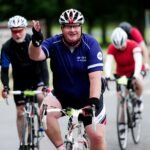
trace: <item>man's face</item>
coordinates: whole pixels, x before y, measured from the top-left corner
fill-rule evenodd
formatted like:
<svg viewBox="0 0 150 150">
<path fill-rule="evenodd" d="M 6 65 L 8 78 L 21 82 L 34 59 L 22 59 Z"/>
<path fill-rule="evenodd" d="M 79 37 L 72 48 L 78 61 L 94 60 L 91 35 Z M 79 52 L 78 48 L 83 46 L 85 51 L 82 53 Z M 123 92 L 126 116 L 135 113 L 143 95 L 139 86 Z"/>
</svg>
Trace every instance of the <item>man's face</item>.
<svg viewBox="0 0 150 150">
<path fill-rule="evenodd" d="M 122 51 L 125 50 L 127 46 L 127 42 L 125 42 L 121 48 L 118 50 Z"/>
<path fill-rule="evenodd" d="M 62 32 L 66 41 L 71 44 L 76 43 L 78 40 L 79 42 L 79 40 L 81 37 L 81 25 L 79 24 L 66 24 L 62 26 Z"/>
<path fill-rule="evenodd" d="M 11 28 L 11 32 L 13 40 L 17 42 L 18 43 L 20 43 L 24 41 L 26 34 L 26 29 L 21 27 L 17 27 L 15 28 Z"/>
</svg>

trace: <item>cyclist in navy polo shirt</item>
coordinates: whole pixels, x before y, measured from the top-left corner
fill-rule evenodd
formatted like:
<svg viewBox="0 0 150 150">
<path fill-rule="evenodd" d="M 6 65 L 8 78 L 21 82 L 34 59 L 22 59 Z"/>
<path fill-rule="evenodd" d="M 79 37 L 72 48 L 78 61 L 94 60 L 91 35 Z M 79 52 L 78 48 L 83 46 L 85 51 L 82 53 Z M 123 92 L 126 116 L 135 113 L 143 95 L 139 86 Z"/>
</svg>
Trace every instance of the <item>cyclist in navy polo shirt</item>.
<svg viewBox="0 0 150 150">
<path fill-rule="evenodd" d="M 43 38 L 39 21 L 33 20 L 33 30 L 32 41 L 29 47 L 29 54 L 32 59 L 37 61 L 47 59 L 45 58 L 50 58 L 51 61 L 50 64 L 53 75 L 53 84 L 54 90 L 44 99 L 43 103 L 51 107 L 65 108 L 69 106 L 77 109 L 94 104 L 96 107 L 96 114 L 97 132 L 93 132 L 91 122 L 91 118 L 84 119 L 84 123 L 86 131 L 90 140 L 90 150 L 102 150 L 106 149 L 105 138 L 105 125 L 106 119 L 105 108 L 103 102 L 101 86 L 101 79 L 103 68 L 103 55 L 99 43 L 91 36 L 82 32 L 82 25 L 84 22 L 84 17 L 80 11 L 74 9 L 70 9 L 65 11 L 60 15 L 59 22 L 61 26 L 62 34 L 56 35 L 52 37 L 48 38 L 43 41 Z M 65 150 L 57 118 L 58 119 L 61 115 L 58 113 L 53 114 L 55 115 L 48 114 L 48 118 L 47 122 L 48 128 L 46 132 L 50 140 L 51 140 L 58 150 Z"/>
</svg>

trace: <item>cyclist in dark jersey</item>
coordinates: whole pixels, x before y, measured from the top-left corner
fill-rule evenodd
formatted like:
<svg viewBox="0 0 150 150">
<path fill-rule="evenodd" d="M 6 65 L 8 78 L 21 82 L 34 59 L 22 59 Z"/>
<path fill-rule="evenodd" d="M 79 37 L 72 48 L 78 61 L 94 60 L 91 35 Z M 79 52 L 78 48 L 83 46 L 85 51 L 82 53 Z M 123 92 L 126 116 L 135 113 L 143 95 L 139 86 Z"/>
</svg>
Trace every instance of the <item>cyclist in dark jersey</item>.
<svg viewBox="0 0 150 150">
<path fill-rule="evenodd" d="M 101 84 L 101 79 L 103 68 L 103 55 L 99 43 L 91 36 L 82 32 L 82 25 L 84 22 L 84 18 L 81 12 L 74 9 L 70 9 L 63 12 L 60 16 L 59 22 L 61 26 L 62 34 L 61 34 L 48 38 L 42 42 L 42 35 L 40 31 L 41 27 L 39 21 L 33 21 L 33 32 L 32 41 L 29 47 L 29 54 L 32 59 L 37 60 L 43 60 L 46 58 L 50 58 L 51 62 L 51 69 L 53 73 L 53 82 L 54 92 L 49 94 L 44 100 L 43 103 L 47 103 L 49 107 L 53 107 L 64 108 L 69 106 L 78 109 L 87 106 L 95 104 L 96 106 L 96 132 L 93 132 L 91 121 L 91 117 L 84 119 L 84 125 L 90 141 L 90 149 L 97 150 L 103 150 L 106 148 L 105 141 L 105 123 L 106 119 L 105 108 L 102 97 Z M 48 118 L 47 122 L 48 128 L 46 132 L 50 140 L 51 140 L 58 150 L 65 150 L 57 118 L 61 117 L 59 113 L 54 113 L 54 115 L 48 114 Z"/>
<path fill-rule="evenodd" d="M 37 62 L 30 59 L 28 53 L 28 47 L 31 40 L 31 35 L 30 35 L 26 33 L 27 21 L 24 17 L 20 16 L 15 16 L 11 18 L 10 18 L 8 22 L 8 26 L 10 29 L 12 36 L 11 38 L 2 45 L 1 56 L 1 80 L 4 87 L 2 94 L 3 97 L 8 96 L 3 93 L 7 92 L 9 93 L 9 74 L 10 63 L 12 67 L 13 88 L 15 90 L 25 90 L 29 89 L 36 90 L 37 88 L 41 89 L 44 86 L 48 86 L 49 78 L 47 64 L 46 60 L 41 61 Z M 22 95 L 14 95 L 14 98 L 17 110 L 17 124 L 19 136 L 20 139 L 21 135 L 21 131 L 23 123 L 22 119 L 23 119 L 22 113 L 23 111 L 23 107 L 25 103 L 25 101 Z M 38 99 L 40 104 L 42 101 L 43 96 L 38 94 Z"/>
<path fill-rule="evenodd" d="M 144 38 L 138 28 L 134 26 L 133 26 L 128 22 L 124 21 L 120 23 L 119 26 L 121 28 L 127 33 L 128 37 L 128 39 L 131 39 L 137 42 L 141 48 L 142 49 L 143 57 L 144 68 L 142 68 L 146 70 L 146 71 L 150 70 L 149 61 L 149 54 L 147 46 L 146 46 Z"/>
</svg>

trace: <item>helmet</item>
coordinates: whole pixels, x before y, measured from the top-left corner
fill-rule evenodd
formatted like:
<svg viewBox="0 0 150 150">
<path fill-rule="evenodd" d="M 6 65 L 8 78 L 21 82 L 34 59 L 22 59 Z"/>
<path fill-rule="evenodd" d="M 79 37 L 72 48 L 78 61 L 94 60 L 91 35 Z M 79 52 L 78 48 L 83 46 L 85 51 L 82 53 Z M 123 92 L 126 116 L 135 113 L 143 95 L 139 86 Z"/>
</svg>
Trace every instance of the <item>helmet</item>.
<svg viewBox="0 0 150 150">
<path fill-rule="evenodd" d="M 112 34 L 111 39 L 114 46 L 118 49 L 123 49 L 121 48 L 125 45 L 124 44 L 127 40 L 127 35 L 125 31 L 119 27 L 115 28 L 115 29 Z"/>
<path fill-rule="evenodd" d="M 123 21 L 125 22 L 121 22 L 119 25 L 119 27 L 123 29 L 127 34 L 130 34 L 130 31 L 132 27 L 130 23 Z"/>
<path fill-rule="evenodd" d="M 76 23 L 83 24 L 84 22 L 84 17 L 81 12 L 80 12 L 77 10 L 73 9 L 69 9 L 65 11 L 60 15 L 59 22 L 61 24 L 72 24 Z"/>
<path fill-rule="evenodd" d="M 28 25 L 27 21 L 24 17 L 17 15 L 12 17 L 11 17 L 8 22 L 8 28 L 19 27 L 26 27 Z"/>
</svg>

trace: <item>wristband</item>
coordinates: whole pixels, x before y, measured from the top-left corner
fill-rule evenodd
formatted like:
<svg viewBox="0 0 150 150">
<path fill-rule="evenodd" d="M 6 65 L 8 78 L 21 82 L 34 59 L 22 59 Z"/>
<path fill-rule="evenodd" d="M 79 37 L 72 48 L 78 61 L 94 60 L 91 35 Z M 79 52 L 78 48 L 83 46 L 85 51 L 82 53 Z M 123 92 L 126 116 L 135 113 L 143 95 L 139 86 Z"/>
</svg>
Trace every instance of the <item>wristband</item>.
<svg viewBox="0 0 150 150">
<path fill-rule="evenodd" d="M 91 97 L 93 98 L 89 98 L 88 105 L 92 106 L 95 105 L 95 106 L 98 111 L 99 107 L 99 99 L 95 97 Z"/>
<path fill-rule="evenodd" d="M 37 47 L 41 47 L 40 46 L 43 41 L 43 35 L 40 29 L 39 33 L 38 31 L 36 31 L 33 27 L 32 30 L 33 33 L 32 38 L 32 42 L 33 46 Z"/>
</svg>

